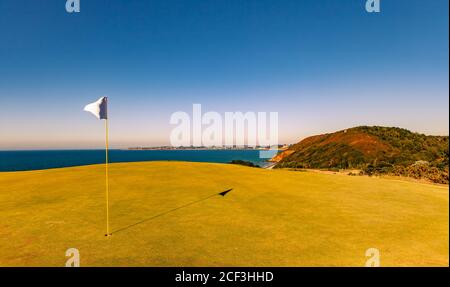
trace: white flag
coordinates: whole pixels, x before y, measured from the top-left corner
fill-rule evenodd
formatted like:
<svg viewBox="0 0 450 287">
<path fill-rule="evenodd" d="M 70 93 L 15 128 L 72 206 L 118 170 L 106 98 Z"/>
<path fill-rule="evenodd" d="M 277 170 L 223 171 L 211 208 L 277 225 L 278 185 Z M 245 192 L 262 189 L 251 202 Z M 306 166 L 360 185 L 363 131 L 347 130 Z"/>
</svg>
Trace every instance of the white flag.
<svg viewBox="0 0 450 287">
<path fill-rule="evenodd" d="M 103 97 L 101 98 L 95 102 L 87 105 L 84 107 L 84 111 L 90 112 L 99 119 L 107 119 L 107 97 Z"/>
</svg>

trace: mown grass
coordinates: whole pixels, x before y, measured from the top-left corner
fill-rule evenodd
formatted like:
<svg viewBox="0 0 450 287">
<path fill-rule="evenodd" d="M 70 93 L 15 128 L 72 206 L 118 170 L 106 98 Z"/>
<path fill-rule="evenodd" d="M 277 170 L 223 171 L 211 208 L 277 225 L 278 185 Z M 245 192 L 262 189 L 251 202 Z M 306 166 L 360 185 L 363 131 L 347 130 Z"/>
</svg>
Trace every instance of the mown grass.
<svg viewBox="0 0 450 287">
<path fill-rule="evenodd" d="M 367 248 L 377 248 L 381 251 L 381 266 L 449 266 L 449 202 L 448 187 L 365 177 L 355 177 L 316 173 L 258 169 L 224 164 L 174 162 L 150 162 L 146 163 L 123 163 L 110 165 L 110 213 L 112 236 L 105 238 L 105 215 L 104 166 L 100 165 L 26 172 L 0 173 L 0 266 L 65 266 L 65 250 L 76 247 L 80 252 L 82 266 L 364 266 Z M 225 197 L 217 196 L 152 219 L 156 215 L 230 188 L 234 189 Z"/>
</svg>

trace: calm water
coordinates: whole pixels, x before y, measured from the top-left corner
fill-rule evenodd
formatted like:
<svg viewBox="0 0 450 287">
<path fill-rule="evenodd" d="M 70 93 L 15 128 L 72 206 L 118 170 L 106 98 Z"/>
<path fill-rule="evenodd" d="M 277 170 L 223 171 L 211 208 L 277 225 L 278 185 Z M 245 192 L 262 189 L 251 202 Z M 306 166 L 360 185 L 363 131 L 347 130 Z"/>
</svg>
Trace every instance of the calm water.
<svg viewBox="0 0 450 287">
<path fill-rule="evenodd" d="M 105 154 L 104 150 L 51 150 L 49 151 L 0 151 L 0 171 L 19 171 L 66 167 L 103 163 L 105 159 Z M 259 165 L 264 165 L 265 160 L 259 158 L 259 151 L 253 150 L 110 150 L 109 154 L 110 162 L 128 162 L 151 161 L 183 161 L 206 162 L 226 163 L 232 160 L 241 160 L 250 161 Z"/>
</svg>

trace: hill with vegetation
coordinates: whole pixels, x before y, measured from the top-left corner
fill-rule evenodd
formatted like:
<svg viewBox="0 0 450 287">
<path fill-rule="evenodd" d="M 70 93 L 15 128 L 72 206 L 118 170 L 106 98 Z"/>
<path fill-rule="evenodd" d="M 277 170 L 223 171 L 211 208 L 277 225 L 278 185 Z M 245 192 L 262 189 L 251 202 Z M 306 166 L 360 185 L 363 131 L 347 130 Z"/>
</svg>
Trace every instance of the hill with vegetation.
<svg viewBox="0 0 450 287">
<path fill-rule="evenodd" d="M 449 148 L 449 136 L 430 136 L 395 127 L 362 126 L 331 133 L 309 137 L 292 146 L 287 150 L 276 156 L 273 160 L 277 162 L 276 168 L 307 168 L 330 169 L 360 169 L 362 174 L 390 174 L 410 177 L 418 179 L 426 179 L 436 183 L 448 183 Z"/>
<path fill-rule="evenodd" d="M 261 167 L 257 165 L 252 162 L 248 161 L 240 160 L 232 160 L 230 163 L 230 164 L 241 165 L 245 166 L 250 167 L 260 168 Z"/>
</svg>

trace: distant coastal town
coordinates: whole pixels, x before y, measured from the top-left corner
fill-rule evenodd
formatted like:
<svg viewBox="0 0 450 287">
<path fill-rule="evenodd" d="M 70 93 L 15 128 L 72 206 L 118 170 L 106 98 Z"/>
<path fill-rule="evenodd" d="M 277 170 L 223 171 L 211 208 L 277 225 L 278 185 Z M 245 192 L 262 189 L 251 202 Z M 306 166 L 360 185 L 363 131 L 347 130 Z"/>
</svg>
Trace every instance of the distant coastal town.
<svg viewBox="0 0 450 287">
<path fill-rule="evenodd" d="M 139 146 L 137 147 L 129 147 L 128 150 L 269 150 L 271 146 L 182 146 L 176 147 L 172 146 L 168 146 L 144 147 Z M 290 145 L 285 144 L 283 145 L 279 145 L 276 147 L 280 150 L 284 150 L 289 149 Z"/>
</svg>

